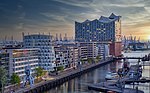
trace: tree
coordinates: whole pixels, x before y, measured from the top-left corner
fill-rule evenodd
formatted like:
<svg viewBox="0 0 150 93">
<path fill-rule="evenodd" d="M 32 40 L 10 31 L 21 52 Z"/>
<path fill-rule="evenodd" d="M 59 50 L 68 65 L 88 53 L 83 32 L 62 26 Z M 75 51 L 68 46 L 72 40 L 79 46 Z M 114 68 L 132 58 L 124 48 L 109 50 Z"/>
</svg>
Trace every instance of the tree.
<svg viewBox="0 0 150 93">
<path fill-rule="evenodd" d="M 4 93 L 4 87 L 7 81 L 7 72 L 4 67 L 1 66 L 0 69 L 0 84 L 1 92 Z"/>
<path fill-rule="evenodd" d="M 21 80 L 19 76 L 15 73 L 13 73 L 11 77 L 11 83 L 14 84 L 20 84 Z"/>
<path fill-rule="evenodd" d="M 87 59 L 88 63 L 92 63 L 93 59 L 94 58 L 89 58 Z"/>
<path fill-rule="evenodd" d="M 96 62 L 99 62 L 101 58 L 99 55 L 96 57 Z"/>
<path fill-rule="evenodd" d="M 63 71 L 64 70 L 64 66 L 59 66 L 58 68 L 57 66 L 57 71 Z"/>
<path fill-rule="evenodd" d="M 42 68 L 40 67 L 39 67 L 35 69 L 35 73 L 37 77 L 37 78 L 42 76 L 43 74 L 44 76 L 44 72 Z"/>
</svg>

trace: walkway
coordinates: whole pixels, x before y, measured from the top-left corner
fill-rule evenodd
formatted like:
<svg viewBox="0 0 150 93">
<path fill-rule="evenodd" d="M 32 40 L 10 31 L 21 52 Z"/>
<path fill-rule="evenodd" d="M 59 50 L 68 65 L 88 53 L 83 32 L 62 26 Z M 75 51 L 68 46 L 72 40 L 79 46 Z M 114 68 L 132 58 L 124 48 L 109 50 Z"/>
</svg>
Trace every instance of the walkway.
<svg viewBox="0 0 150 93">
<path fill-rule="evenodd" d="M 94 67 L 95 66 L 106 63 L 111 60 L 113 59 L 108 58 L 110 59 L 104 60 L 106 61 L 101 61 L 97 63 L 90 64 L 86 64 L 82 65 L 82 67 L 83 68 L 79 69 L 80 68 L 76 69 L 73 68 L 65 70 L 58 73 L 58 75 L 53 76 L 49 76 L 47 80 L 44 80 L 40 82 L 35 84 L 33 88 L 32 86 L 32 90 L 33 89 L 37 87 L 41 86 L 50 82 L 52 82 L 58 79 L 61 79 L 62 78 L 70 75 L 81 71 L 82 70 L 83 70 Z M 31 89 L 30 87 L 26 87 L 28 88 L 21 88 L 14 93 L 23 93 Z M 5 93 L 9 93 L 11 92 L 7 92 Z"/>
</svg>

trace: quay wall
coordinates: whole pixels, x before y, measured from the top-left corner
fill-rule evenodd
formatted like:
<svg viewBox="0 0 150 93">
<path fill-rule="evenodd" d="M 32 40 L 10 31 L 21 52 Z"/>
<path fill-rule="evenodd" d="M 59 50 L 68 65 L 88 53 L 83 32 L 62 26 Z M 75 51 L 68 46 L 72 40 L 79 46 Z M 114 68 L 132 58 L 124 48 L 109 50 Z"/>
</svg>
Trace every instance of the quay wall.
<svg viewBox="0 0 150 93">
<path fill-rule="evenodd" d="M 63 76 L 60 78 L 53 80 L 44 82 L 41 84 L 39 84 L 31 88 L 27 88 L 22 91 L 23 92 L 20 91 L 19 93 L 42 93 L 42 92 L 50 90 L 50 89 L 58 86 L 69 80 L 70 80 L 74 78 L 82 75 L 83 74 L 93 70 L 97 68 L 113 61 L 115 60 L 112 58 L 109 59 L 105 60 L 106 61 L 101 61 L 97 63 L 95 63 L 87 67 L 88 68 L 79 69 L 75 72 L 71 73 L 71 72 L 64 76 Z"/>
</svg>

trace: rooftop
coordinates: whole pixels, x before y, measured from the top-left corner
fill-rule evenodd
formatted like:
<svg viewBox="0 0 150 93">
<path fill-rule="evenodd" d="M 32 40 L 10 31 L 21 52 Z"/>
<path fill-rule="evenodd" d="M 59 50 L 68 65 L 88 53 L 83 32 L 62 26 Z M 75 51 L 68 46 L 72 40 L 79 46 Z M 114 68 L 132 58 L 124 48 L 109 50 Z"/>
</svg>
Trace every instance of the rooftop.
<svg viewBox="0 0 150 93">
<path fill-rule="evenodd" d="M 99 22 L 107 23 L 118 20 L 121 18 L 121 16 L 118 16 L 113 13 L 109 17 L 101 16 L 99 19 L 99 20 L 98 20 Z M 81 23 L 88 23 L 88 22 L 91 22 L 90 20 L 87 19 L 87 20 L 85 20 L 84 22 L 81 22 Z M 95 21 L 95 20 L 92 20 L 92 21 Z M 77 22 L 80 23 L 80 22 Z M 97 20 L 97 19 L 96 20 Z"/>
</svg>

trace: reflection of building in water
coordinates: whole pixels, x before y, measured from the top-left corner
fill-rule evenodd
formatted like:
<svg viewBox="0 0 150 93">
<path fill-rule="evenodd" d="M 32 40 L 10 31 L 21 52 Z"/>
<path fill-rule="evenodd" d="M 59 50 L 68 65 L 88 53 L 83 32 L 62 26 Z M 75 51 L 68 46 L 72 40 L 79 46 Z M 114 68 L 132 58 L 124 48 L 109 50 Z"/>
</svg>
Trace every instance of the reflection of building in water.
<svg viewBox="0 0 150 93">
<path fill-rule="evenodd" d="M 112 72 L 116 72 L 117 71 L 118 61 L 116 62 L 116 61 L 109 64 L 108 65 L 108 71 Z"/>
<path fill-rule="evenodd" d="M 15 73 L 21 77 L 22 80 L 25 75 L 25 67 L 29 64 L 31 67 L 31 74 L 33 74 L 36 67 L 38 67 L 38 54 L 37 56 L 38 52 L 38 49 L 33 48 L 27 49 L 17 49 L 10 48 L 6 49 L 3 49 L 3 52 L 8 53 L 9 57 L 8 56 L 9 64 L 9 68 L 8 73 L 9 71 L 9 77 L 14 73 Z"/>
<path fill-rule="evenodd" d="M 116 63 L 118 62 L 113 62 L 111 65 L 110 69 L 112 69 L 110 70 L 115 72 L 117 67 Z"/>
</svg>

